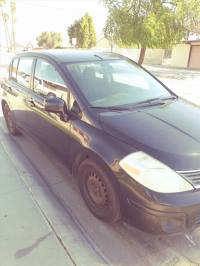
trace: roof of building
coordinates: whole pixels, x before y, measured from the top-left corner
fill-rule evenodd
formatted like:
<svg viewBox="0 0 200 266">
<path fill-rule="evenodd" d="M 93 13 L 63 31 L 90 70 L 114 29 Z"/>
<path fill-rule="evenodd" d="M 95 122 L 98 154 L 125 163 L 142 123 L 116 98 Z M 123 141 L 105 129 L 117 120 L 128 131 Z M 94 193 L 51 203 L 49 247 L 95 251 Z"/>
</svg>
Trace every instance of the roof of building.
<svg viewBox="0 0 200 266">
<path fill-rule="evenodd" d="M 196 40 L 190 40 L 184 41 L 185 43 L 190 44 L 200 43 L 200 40 L 198 39 Z"/>
</svg>

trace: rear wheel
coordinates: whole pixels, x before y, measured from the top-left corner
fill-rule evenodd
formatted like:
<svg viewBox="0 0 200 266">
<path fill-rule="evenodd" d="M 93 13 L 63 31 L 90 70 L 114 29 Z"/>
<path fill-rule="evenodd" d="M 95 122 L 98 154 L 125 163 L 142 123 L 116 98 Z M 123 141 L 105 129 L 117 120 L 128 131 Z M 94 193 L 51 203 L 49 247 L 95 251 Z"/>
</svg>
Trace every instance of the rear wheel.
<svg viewBox="0 0 200 266">
<path fill-rule="evenodd" d="M 82 196 L 86 203 L 88 207 L 95 216 L 107 222 L 115 222 L 119 220 L 121 216 L 120 213 L 120 201 L 113 183 L 104 169 L 97 164 L 93 161 L 89 159 L 85 159 L 80 165 L 79 170 L 79 178 L 80 176 L 79 183 L 80 189 Z"/>
<path fill-rule="evenodd" d="M 16 123 L 14 119 L 13 114 L 9 107 L 7 103 L 4 103 L 2 106 L 2 108 L 3 112 L 7 127 L 10 133 L 14 136 L 19 135 L 19 132 L 17 128 Z"/>
</svg>

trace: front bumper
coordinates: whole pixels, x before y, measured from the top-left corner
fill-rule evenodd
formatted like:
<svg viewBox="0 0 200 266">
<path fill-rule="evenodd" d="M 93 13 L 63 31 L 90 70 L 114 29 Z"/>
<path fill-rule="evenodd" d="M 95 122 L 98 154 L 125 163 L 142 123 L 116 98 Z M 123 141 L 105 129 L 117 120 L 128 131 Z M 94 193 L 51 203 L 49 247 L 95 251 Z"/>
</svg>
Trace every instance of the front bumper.
<svg viewBox="0 0 200 266">
<path fill-rule="evenodd" d="M 123 198 L 124 206 L 123 204 L 124 217 L 126 222 L 144 231 L 155 234 L 172 234 L 193 231 L 196 227 L 200 226 L 200 190 L 197 190 L 186 192 L 167 194 L 152 192 L 147 191 L 145 188 L 139 190 L 131 189 L 129 185 L 128 188 L 123 186 L 122 190 Z"/>
<path fill-rule="evenodd" d="M 129 215 L 127 215 L 127 222 L 132 225 L 142 230 L 150 233 L 159 234 L 170 234 L 186 232 L 194 230 L 196 227 L 200 226 L 200 209 L 196 212 L 192 213 L 184 212 L 173 212 L 173 207 L 171 212 L 162 212 L 155 210 L 149 209 L 135 204 L 129 200 Z"/>
</svg>

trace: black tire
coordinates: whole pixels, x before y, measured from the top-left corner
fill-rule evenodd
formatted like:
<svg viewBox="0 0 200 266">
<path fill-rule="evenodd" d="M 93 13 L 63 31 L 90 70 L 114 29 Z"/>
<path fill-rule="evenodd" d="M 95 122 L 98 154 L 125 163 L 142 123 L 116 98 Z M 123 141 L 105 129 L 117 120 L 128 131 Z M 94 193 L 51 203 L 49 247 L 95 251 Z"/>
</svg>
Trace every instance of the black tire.
<svg viewBox="0 0 200 266">
<path fill-rule="evenodd" d="M 116 222 L 121 219 L 120 206 L 120 201 L 113 183 L 106 172 L 103 167 L 93 161 L 93 160 L 87 159 L 80 164 L 78 174 L 79 172 L 79 185 L 82 196 L 88 207 L 95 216 L 102 220 L 106 222 Z"/>
<path fill-rule="evenodd" d="M 2 108 L 3 112 L 7 127 L 11 135 L 16 136 L 20 134 L 19 130 L 17 128 L 15 120 L 13 116 L 13 114 L 9 107 L 7 103 L 4 103 L 2 106 Z"/>
</svg>

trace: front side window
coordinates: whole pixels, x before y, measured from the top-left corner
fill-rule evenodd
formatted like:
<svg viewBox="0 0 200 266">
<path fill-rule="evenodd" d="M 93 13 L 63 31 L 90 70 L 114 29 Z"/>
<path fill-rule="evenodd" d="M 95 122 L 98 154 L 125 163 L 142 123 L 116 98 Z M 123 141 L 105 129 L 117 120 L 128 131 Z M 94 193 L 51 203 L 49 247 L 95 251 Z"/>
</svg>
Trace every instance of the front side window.
<svg viewBox="0 0 200 266">
<path fill-rule="evenodd" d="M 54 66 L 45 60 L 41 59 L 37 59 L 34 77 L 34 91 L 38 94 L 42 96 L 56 95 L 56 96 L 61 98 L 63 94 L 63 91 L 66 91 L 66 87 L 64 82 L 62 78 Z"/>
<path fill-rule="evenodd" d="M 91 106 L 96 107 L 109 107 L 130 105 L 145 101 L 151 99 L 161 97 L 169 97 L 170 93 L 155 79 L 149 74 L 137 65 L 125 60 L 108 60 L 110 61 L 105 61 L 77 63 L 68 64 L 66 66 L 72 77 L 77 84 L 79 88 Z"/>
<path fill-rule="evenodd" d="M 32 69 L 34 58 L 28 57 L 21 57 L 19 60 L 19 62 L 17 72 L 17 82 L 22 85 L 26 87 L 26 88 L 30 88 L 31 84 L 31 77 Z"/>
</svg>

